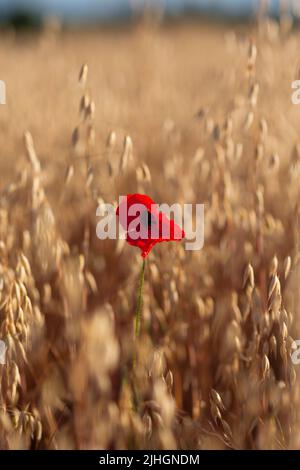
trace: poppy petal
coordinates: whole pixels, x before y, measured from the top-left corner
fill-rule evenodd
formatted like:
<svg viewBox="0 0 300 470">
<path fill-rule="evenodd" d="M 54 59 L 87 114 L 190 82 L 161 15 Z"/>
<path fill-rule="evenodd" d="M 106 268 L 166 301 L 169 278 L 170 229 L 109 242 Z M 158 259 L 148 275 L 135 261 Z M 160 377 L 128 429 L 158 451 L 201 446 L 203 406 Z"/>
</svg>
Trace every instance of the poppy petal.
<svg viewBox="0 0 300 470">
<path fill-rule="evenodd" d="M 140 194 L 129 194 L 123 197 L 115 213 L 119 218 L 120 223 L 126 232 L 126 239 L 129 244 L 140 248 L 142 257 L 146 257 L 149 253 L 155 244 L 165 241 L 179 241 L 183 239 L 185 235 L 183 230 L 173 220 L 168 218 L 165 214 L 158 211 L 158 207 L 149 196 Z M 133 205 L 137 205 L 136 212 L 134 209 Z"/>
</svg>

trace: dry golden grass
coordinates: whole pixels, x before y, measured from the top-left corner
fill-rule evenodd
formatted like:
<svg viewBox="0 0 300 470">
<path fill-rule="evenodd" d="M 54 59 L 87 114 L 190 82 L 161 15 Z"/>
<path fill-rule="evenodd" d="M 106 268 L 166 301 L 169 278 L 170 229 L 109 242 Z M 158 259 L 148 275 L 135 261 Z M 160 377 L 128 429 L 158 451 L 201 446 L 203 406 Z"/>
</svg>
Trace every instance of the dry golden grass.
<svg viewBox="0 0 300 470">
<path fill-rule="evenodd" d="M 11 33 L 2 33 L 0 61 L 1 78 L 7 84 L 7 105 L 0 108 L 1 157 L 0 242 L 0 336 L 8 345 L 6 365 L 0 366 L 0 447 L 6 449 L 91 449 L 175 448 L 182 449 L 271 449 L 300 448 L 299 395 L 297 372 L 290 359 L 292 339 L 299 336 L 299 206 L 300 130 L 299 109 L 291 104 L 291 82 L 297 78 L 299 32 L 280 31 L 275 24 L 233 29 L 192 24 L 162 27 L 143 25 L 117 30 L 63 33 L 47 30 L 37 37 L 16 37 Z M 118 241 L 100 241 L 96 236 L 96 209 L 99 202 L 114 202 L 121 193 L 145 192 L 158 202 L 205 203 L 205 246 L 201 251 L 187 252 L 182 244 L 163 244 L 154 248 L 147 262 L 142 331 L 136 345 L 133 336 L 133 321 L 141 257 L 136 249 Z M 137 355 L 137 364 L 132 371 L 132 358 Z"/>
</svg>

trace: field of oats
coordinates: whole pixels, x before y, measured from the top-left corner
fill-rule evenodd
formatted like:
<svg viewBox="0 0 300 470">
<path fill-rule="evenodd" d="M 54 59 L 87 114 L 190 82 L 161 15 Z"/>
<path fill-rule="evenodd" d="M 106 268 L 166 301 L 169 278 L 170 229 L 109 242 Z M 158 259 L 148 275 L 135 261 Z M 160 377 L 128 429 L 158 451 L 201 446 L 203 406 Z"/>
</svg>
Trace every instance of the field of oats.
<svg viewBox="0 0 300 470">
<path fill-rule="evenodd" d="M 33 36 L 1 32 L 0 77 L 6 84 L 6 104 L 0 107 L 1 152 L 0 157 L 0 338 L 8 348 L 0 370 L 0 449 L 275 449 L 300 448 L 300 439 L 298 366 L 291 363 L 293 341 L 299 337 L 300 229 L 300 107 L 291 103 L 291 82 L 299 78 L 299 31 L 286 24 L 267 23 L 256 26 L 209 26 L 201 23 L 160 25 L 148 24 L 89 31 L 62 31 L 52 26 Z M 123 241 L 98 239 L 96 210 L 100 203 L 117 201 L 120 194 L 145 193 L 159 203 L 205 203 L 205 244 L 201 251 L 186 251 L 183 243 L 165 243 L 155 246 L 147 259 L 140 338 L 134 338 L 133 326 L 141 261 L 140 251 Z"/>
</svg>

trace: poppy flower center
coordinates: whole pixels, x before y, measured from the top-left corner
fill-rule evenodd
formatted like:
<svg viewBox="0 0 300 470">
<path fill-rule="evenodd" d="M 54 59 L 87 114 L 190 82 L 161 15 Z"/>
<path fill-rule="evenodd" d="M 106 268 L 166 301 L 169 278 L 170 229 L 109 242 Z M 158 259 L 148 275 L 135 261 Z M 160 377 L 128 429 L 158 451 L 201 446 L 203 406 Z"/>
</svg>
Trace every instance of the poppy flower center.
<svg viewBox="0 0 300 470">
<path fill-rule="evenodd" d="M 156 220 L 155 216 L 148 211 L 144 211 L 143 213 L 142 211 L 140 218 L 142 225 L 149 228 L 150 227 L 157 224 L 157 220 Z"/>
</svg>

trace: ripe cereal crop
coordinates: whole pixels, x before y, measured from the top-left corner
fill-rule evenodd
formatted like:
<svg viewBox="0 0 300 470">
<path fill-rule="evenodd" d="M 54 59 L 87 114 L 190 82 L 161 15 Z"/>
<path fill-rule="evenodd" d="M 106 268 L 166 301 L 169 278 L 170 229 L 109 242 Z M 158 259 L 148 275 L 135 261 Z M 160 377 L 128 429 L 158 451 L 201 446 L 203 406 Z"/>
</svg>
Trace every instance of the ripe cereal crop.
<svg viewBox="0 0 300 470">
<path fill-rule="evenodd" d="M 5 30 L 1 32 L 0 69 L 6 84 L 6 104 L 0 107 L 1 158 L 0 211 L 0 338 L 6 346 L 5 363 L 0 363 L 0 449 L 296 449 L 300 447 L 299 394 L 299 371 L 291 359 L 293 340 L 299 338 L 300 232 L 300 108 L 291 103 L 292 85 L 299 72 L 299 31 L 271 20 L 251 25 L 213 25 L 194 22 L 164 24 L 141 21 L 134 25 L 77 31 L 46 27 L 33 35 Z M 102 203 L 118 203 L 119 194 L 146 194 L 159 203 L 202 203 L 205 207 L 205 238 L 202 250 L 186 251 L 183 243 L 158 243 L 148 254 L 145 269 L 142 312 L 138 335 L 133 335 L 141 259 L 139 251 L 122 240 L 101 240 L 96 236 L 97 208 Z"/>
</svg>

